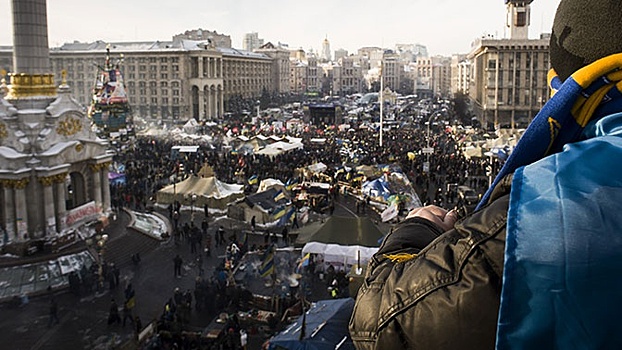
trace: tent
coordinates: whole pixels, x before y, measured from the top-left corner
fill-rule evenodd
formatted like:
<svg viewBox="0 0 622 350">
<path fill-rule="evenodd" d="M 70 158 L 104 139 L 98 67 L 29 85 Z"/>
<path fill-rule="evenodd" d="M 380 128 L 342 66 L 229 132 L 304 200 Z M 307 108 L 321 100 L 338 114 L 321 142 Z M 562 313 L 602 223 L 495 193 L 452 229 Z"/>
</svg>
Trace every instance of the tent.
<svg viewBox="0 0 622 350">
<path fill-rule="evenodd" d="M 368 217 L 345 217 L 331 216 L 324 224 L 318 225 L 309 225 L 300 230 L 296 243 L 305 244 L 302 251 L 303 257 L 305 253 L 319 254 L 323 256 L 325 265 L 331 264 L 337 268 L 345 268 L 349 265 L 355 264 L 359 262 L 363 264 L 371 258 L 378 250 L 379 240 L 384 236 L 378 228 Z"/>
<path fill-rule="evenodd" d="M 228 211 L 227 215 L 232 218 L 249 223 L 254 215 L 257 223 L 268 223 L 274 221 L 273 213 L 277 208 L 286 207 L 287 212 L 291 205 L 289 198 L 289 195 L 284 192 L 274 187 L 272 187 L 264 191 L 252 194 L 245 197 L 244 201 L 228 207 Z M 283 193 L 282 198 L 279 198 L 279 193 Z"/>
<path fill-rule="evenodd" d="M 312 304 L 310 309 L 305 314 L 301 316 L 291 325 L 268 341 L 270 350 L 286 349 L 293 350 L 336 350 L 334 349 L 346 350 L 355 349 L 349 334 L 348 327 L 349 320 L 352 314 L 355 302 L 353 298 L 342 298 L 344 299 L 322 300 Z M 303 333 L 303 339 L 301 339 L 301 333 Z M 302 328 L 304 325 L 304 334 Z"/>
<path fill-rule="evenodd" d="M 226 209 L 228 204 L 244 197 L 243 189 L 243 185 L 230 184 L 224 183 L 213 177 L 203 178 L 193 175 L 176 184 L 169 185 L 158 191 L 156 196 L 158 204 L 171 204 L 175 199 L 185 205 L 203 206 L 206 202 L 210 208 Z M 193 194 L 197 195 L 196 200 L 191 204 Z"/>
<path fill-rule="evenodd" d="M 190 118 L 183 126 L 183 131 L 187 133 L 192 134 L 196 133 L 196 130 L 199 125 L 199 124 L 196 119 L 192 118 Z"/>
<path fill-rule="evenodd" d="M 261 181 L 256 192 L 258 193 L 261 192 L 265 191 L 271 188 L 275 188 L 278 190 L 285 190 L 285 185 L 280 180 L 271 178 L 267 178 L 262 180 Z"/>
</svg>

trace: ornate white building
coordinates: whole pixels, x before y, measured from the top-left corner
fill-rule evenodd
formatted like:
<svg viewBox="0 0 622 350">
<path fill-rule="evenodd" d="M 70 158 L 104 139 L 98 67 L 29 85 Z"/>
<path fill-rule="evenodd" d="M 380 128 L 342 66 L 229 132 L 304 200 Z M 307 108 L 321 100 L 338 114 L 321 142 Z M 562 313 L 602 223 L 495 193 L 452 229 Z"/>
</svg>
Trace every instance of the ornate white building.
<svg viewBox="0 0 622 350">
<path fill-rule="evenodd" d="M 0 187 L 0 225 L 4 232 L 2 241 L 5 251 L 20 253 L 29 242 L 53 237 L 73 226 L 98 218 L 110 210 L 110 197 L 108 175 L 108 168 L 113 156 L 106 141 L 97 138 L 90 128 L 91 123 L 80 104 L 72 98 L 69 86 L 63 83 L 57 89 L 50 64 L 47 34 L 46 0 L 12 0 L 14 37 L 13 68 L 8 86 L 3 78 L 0 99 Z"/>
</svg>

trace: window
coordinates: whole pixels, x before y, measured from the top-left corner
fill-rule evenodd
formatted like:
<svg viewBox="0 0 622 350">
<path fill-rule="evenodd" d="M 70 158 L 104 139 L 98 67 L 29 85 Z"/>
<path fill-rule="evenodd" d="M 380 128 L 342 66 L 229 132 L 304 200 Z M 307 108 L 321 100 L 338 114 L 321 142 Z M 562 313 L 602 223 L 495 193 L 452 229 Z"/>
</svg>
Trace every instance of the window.
<svg viewBox="0 0 622 350">
<path fill-rule="evenodd" d="M 160 76 L 161 79 L 168 79 L 168 74 L 166 73 L 161 73 Z"/>
<path fill-rule="evenodd" d="M 146 79 L 146 74 L 144 73 L 140 73 L 139 75 L 139 79 L 144 79 L 142 80 Z"/>
<path fill-rule="evenodd" d="M 160 86 L 162 87 L 166 87 L 168 86 L 168 82 L 164 81 L 162 81 L 161 83 L 160 81 Z"/>
<path fill-rule="evenodd" d="M 157 66 L 153 65 L 151 65 L 150 64 L 149 69 L 151 72 L 157 71 Z"/>
<path fill-rule="evenodd" d="M 157 86 L 157 82 L 153 81 L 151 81 L 150 83 L 149 81 L 149 86 L 151 87 L 155 87 Z"/>
<path fill-rule="evenodd" d="M 153 72 L 149 74 L 150 79 L 156 79 L 157 77 L 157 73 Z"/>
<path fill-rule="evenodd" d="M 172 68 L 173 71 L 179 71 L 179 66 L 177 65 L 173 65 Z"/>
<path fill-rule="evenodd" d="M 168 95 L 168 90 L 166 89 L 162 89 L 161 91 L 161 95 Z"/>
<path fill-rule="evenodd" d="M 173 98 L 173 104 L 179 104 L 179 98 Z"/>
<path fill-rule="evenodd" d="M 167 97 L 163 97 L 162 100 L 162 104 L 164 105 L 168 105 L 169 101 L 168 103 L 168 99 Z"/>
<path fill-rule="evenodd" d="M 519 27 L 523 27 L 526 26 L 527 22 L 527 16 L 525 11 L 519 11 L 516 13 L 515 22 L 515 26 Z"/>
<path fill-rule="evenodd" d="M 157 58 L 155 57 L 150 57 L 149 60 L 150 63 L 155 63 L 157 62 Z"/>
<path fill-rule="evenodd" d="M 161 57 L 160 60 L 161 63 L 166 63 L 168 60 L 168 58 L 166 57 Z"/>
<path fill-rule="evenodd" d="M 169 70 L 168 69 L 168 66 L 166 65 L 161 65 L 160 68 L 160 70 L 165 71 Z"/>
<path fill-rule="evenodd" d="M 156 97 L 152 97 L 151 99 L 151 103 L 154 104 L 158 105 L 156 104 L 158 104 L 158 99 Z"/>
</svg>

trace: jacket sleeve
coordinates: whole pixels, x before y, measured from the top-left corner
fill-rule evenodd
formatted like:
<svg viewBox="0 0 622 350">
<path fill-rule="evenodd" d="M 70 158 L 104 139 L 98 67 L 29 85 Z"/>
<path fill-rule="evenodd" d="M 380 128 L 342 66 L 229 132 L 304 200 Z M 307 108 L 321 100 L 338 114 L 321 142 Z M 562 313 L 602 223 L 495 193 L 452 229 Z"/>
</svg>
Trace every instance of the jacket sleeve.
<svg viewBox="0 0 622 350">
<path fill-rule="evenodd" d="M 357 299 L 350 322 L 350 334 L 357 349 L 488 349 L 494 347 L 503 262 L 508 196 L 504 197 L 455 224 L 455 229 L 443 233 L 431 242 L 420 241 L 426 246 L 415 247 L 411 235 L 435 232 L 433 224 L 424 219 L 404 222 L 403 226 L 388 236 L 377 254 L 370 260 L 365 279 L 357 295 Z"/>
</svg>

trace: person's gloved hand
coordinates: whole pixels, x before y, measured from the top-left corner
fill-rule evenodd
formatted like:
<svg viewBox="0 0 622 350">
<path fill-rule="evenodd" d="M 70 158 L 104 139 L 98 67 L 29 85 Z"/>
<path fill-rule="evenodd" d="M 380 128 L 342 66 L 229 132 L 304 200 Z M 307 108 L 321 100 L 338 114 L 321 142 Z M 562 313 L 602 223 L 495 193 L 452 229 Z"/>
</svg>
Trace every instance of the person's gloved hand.
<svg viewBox="0 0 622 350">
<path fill-rule="evenodd" d="M 458 213 L 454 210 L 448 210 L 432 205 L 423 207 L 418 208 L 411 210 L 406 218 L 407 219 L 414 217 L 420 217 L 428 220 L 440 227 L 443 231 L 447 231 L 453 228 L 455 223 L 458 218 Z"/>
</svg>

